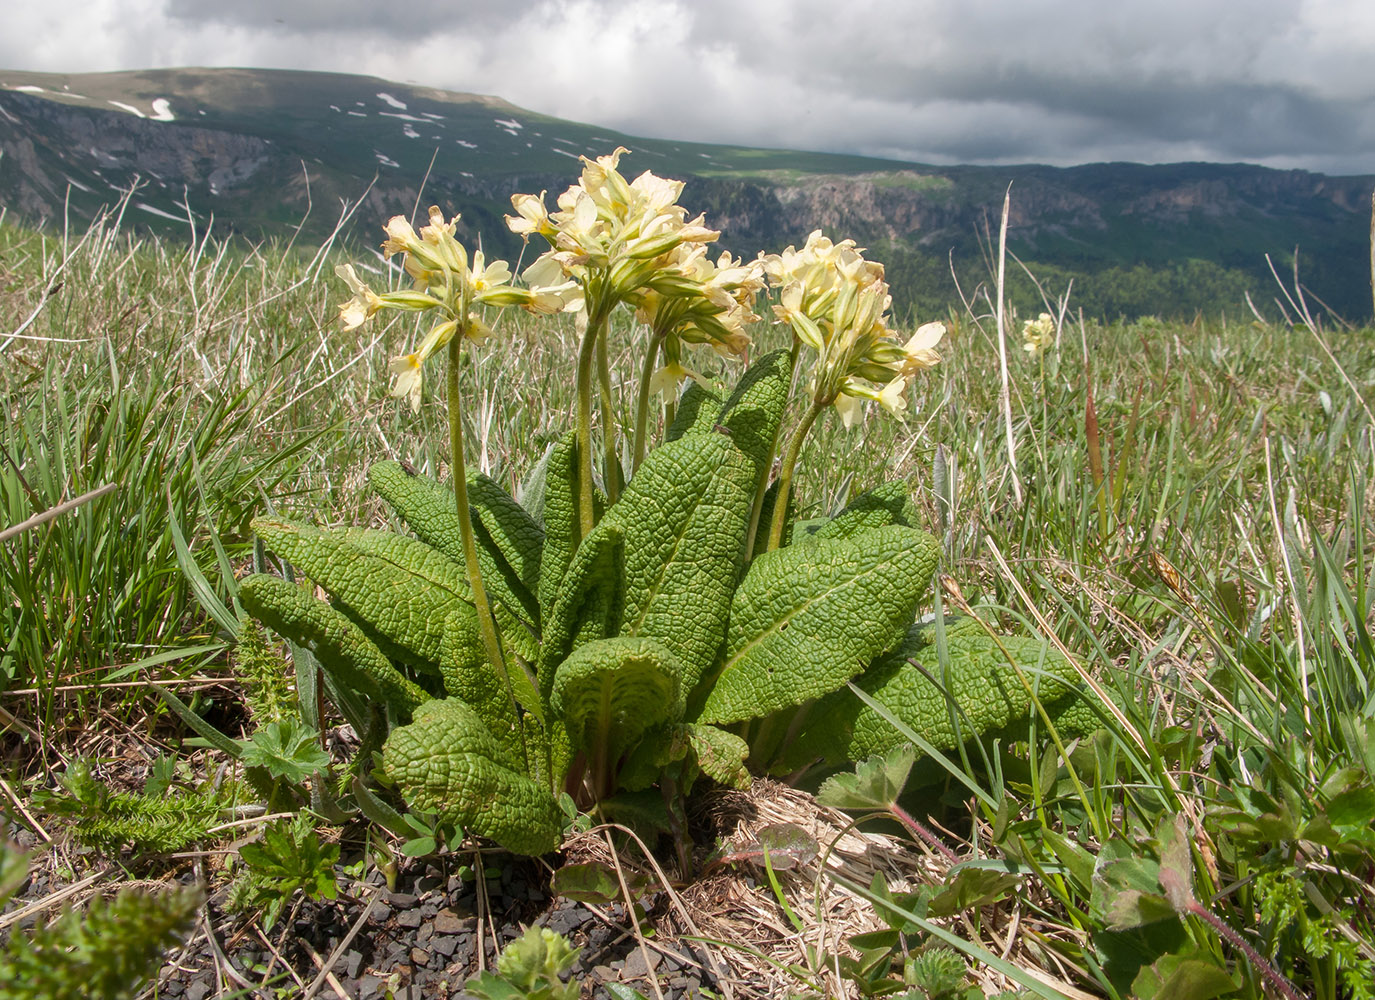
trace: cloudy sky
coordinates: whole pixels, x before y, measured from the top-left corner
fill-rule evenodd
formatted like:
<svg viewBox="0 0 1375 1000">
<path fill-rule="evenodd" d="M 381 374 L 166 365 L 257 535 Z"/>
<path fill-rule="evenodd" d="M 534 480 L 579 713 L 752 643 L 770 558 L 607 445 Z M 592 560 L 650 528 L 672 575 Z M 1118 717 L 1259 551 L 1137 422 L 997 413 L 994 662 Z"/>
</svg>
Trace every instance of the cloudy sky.
<svg viewBox="0 0 1375 1000">
<path fill-rule="evenodd" d="M 1375 3 L 1366 0 L 848 0 L 262 0 L 29 0 L 5 3 L 0 14 L 0 68 L 69 72 L 181 66 L 249 66 L 354 72 L 448 89 L 494 94 L 532 110 L 649 136 L 861 153 L 934 163 L 1242 161 L 1342 174 L 1375 173 Z"/>
</svg>

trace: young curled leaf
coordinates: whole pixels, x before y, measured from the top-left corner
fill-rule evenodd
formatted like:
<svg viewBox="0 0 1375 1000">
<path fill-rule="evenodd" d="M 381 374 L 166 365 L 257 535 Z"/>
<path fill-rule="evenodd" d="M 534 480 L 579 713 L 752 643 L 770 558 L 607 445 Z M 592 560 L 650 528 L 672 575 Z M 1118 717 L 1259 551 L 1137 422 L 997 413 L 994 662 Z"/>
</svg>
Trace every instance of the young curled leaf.
<svg viewBox="0 0 1375 1000">
<path fill-rule="evenodd" d="M 428 702 L 416 711 L 412 724 L 393 730 L 383 750 L 383 766 L 413 808 L 433 813 L 518 854 L 543 855 L 558 845 L 563 815 L 551 793 L 515 768 L 521 766 L 492 736 L 474 710 L 459 700 L 447 699 Z"/>
<path fill-rule="evenodd" d="M 582 645 L 558 666 L 549 700 L 555 715 L 564 721 L 575 749 L 615 760 L 638 741 L 647 729 L 678 719 L 683 709 L 680 691 L 681 666 L 671 652 L 659 642 L 647 638 L 621 637 L 594 641 Z"/>
</svg>

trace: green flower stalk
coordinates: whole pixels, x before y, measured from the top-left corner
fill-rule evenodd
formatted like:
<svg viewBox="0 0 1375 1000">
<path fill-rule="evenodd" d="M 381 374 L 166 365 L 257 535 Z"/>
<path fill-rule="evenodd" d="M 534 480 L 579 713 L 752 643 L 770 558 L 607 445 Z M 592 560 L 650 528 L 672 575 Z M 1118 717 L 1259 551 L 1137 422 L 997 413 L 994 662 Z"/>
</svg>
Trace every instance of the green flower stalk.
<svg viewBox="0 0 1375 1000">
<path fill-rule="evenodd" d="M 578 291 L 568 304 L 569 311 L 580 311 L 581 341 L 578 358 L 575 424 L 581 537 L 594 528 L 592 434 L 593 365 L 598 365 L 612 312 L 621 303 L 635 304 L 647 288 L 666 294 L 681 294 L 683 283 L 670 276 L 670 257 L 679 247 L 715 241 L 720 233 L 705 226 L 701 216 L 688 221 L 685 209 L 676 203 L 684 182 L 657 177 L 647 170 L 629 183 L 618 170 L 619 157 L 628 150 L 622 147 L 595 160 L 584 157 L 580 179 L 557 198 L 558 212 L 549 213 L 542 195 L 516 194 L 511 199 L 517 215 L 506 217 L 510 231 L 526 237 L 536 233 L 552 245 L 524 274 L 531 286 L 570 282 Z M 604 399 L 602 449 L 608 499 L 613 499 L 619 485 L 610 399 Z"/>
<path fill-rule="evenodd" d="M 867 401 L 874 401 L 900 419 L 906 419 L 906 390 L 918 372 L 939 363 L 935 347 L 946 331 L 942 323 L 930 323 L 920 327 L 904 345 L 895 342 L 886 320 L 891 301 L 881 264 L 866 260 L 850 239 L 836 244 L 815 230 L 801 251 L 789 246 L 782 254 L 763 257 L 763 266 L 771 285 L 782 290 L 773 313 L 794 331 L 796 358 L 803 346 L 816 353 L 809 384 L 810 403 L 783 453 L 767 546 L 769 551 L 781 546 L 795 465 L 808 433 L 824 410 L 834 405 L 846 428 L 860 420 Z"/>
<path fill-rule="evenodd" d="M 507 682 L 508 695 L 516 702 L 508 667 L 480 569 L 469 507 L 459 377 L 464 342 L 483 340 L 491 331 L 474 308 L 481 306 L 500 308 L 517 305 L 531 312 L 549 314 L 565 309 L 572 286 L 513 287 L 509 266 L 503 261 L 486 262 L 481 250 L 471 257 L 455 237 L 458 215 L 446 223 L 438 207 L 429 208 L 430 224 L 417 233 L 403 216 L 392 217 L 385 228 L 389 238 L 381 244 L 385 255 L 404 254 L 404 269 L 413 281 L 413 289 L 377 294 L 367 287 L 349 264 L 335 270 L 355 294 L 339 310 L 344 329 L 353 329 L 384 308 L 433 313 L 438 319 L 413 353 L 392 358 L 389 367 L 394 376 L 392 395 L 406 397 L 415 409 L 422 399 L 424 362 L 444 348 L 447 358 L 447 401 L 451 466 L 462 549 L 486 656 Z"/>
<path fill-rule="evenodd" d="M 751 343 L 745 327 L 758 319 L 750 307 L 765 283 L 761 261 L 744 262 L 725 253 L 712 263 L 703 245 L 684 243 L 667 255 L 658 274 L 636 296 L 636 319 L 651 330 L 637 396 L 633 465 L 636 469 L 643 459 L 650 401 L 661 397 L 666 408 L 674 406 L 678 386 L 685 377 L 703 383 L 702 376 L 682 363 L 683 344 L 705 344 L 724 357 L 744 358 Z M 661 350 L 665 359 L 663 366 L 657 365 Z"/>
</svg>

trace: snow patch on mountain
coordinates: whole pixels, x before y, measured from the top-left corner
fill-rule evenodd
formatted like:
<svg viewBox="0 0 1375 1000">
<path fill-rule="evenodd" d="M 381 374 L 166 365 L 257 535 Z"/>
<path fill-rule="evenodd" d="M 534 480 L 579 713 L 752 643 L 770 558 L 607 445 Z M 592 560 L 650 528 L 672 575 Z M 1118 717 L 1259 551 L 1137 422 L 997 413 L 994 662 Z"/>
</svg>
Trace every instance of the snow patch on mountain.
<svg viewBox="0 0 1375 1000">
<path fill-rule="evenodd" d="M 137 202 L 135 206 L 139 209 L 161 217 L 175 221 L 182 222 L 186 221 L 184 216 L 178 216 L 167 212 L 145 203 L 141 202 Z"/>
<path fill-rule="evenodd" d="M 375 96 L 392 107 L 402 111 L 407 110 L 407 104 L 384 92 L 378 92 Z"/>
<path fill-rule="evenodd" d="M 157 121 L 171 121 L 175 120 L 175 116 L 171 110 L 170 101 L 165 98 L 158 98 L 153 100 L 152 105 L 153 112 L 151 119 Z"/>
</svg>

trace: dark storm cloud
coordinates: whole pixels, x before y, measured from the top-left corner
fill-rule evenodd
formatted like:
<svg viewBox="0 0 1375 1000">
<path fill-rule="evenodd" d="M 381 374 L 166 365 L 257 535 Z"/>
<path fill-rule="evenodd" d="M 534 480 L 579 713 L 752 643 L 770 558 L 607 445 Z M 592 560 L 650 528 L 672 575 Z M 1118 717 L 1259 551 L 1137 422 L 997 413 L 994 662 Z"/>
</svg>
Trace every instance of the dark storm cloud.
<svg viewBox="0 0 1375 1000">
<path fill-rule="evenodd" d="M 216 23 L 241 28 L 275 31 L 289 30 L 305 34 L 330 30 L 363 31 L 404 37 L 416 34 L 417 27 L 455 21 L 457 14 L 474 29 L 480 29 L 496 18 L 505 18 L 533 4 L 490 0 L 466 0 L 460 5 L 442 0 L 412 0 L 403 8 L 393 4 L 352 0 L 234 0 L 167 0 L 164 11 L 171 19 L 192 24 Z"/>
</svg>

